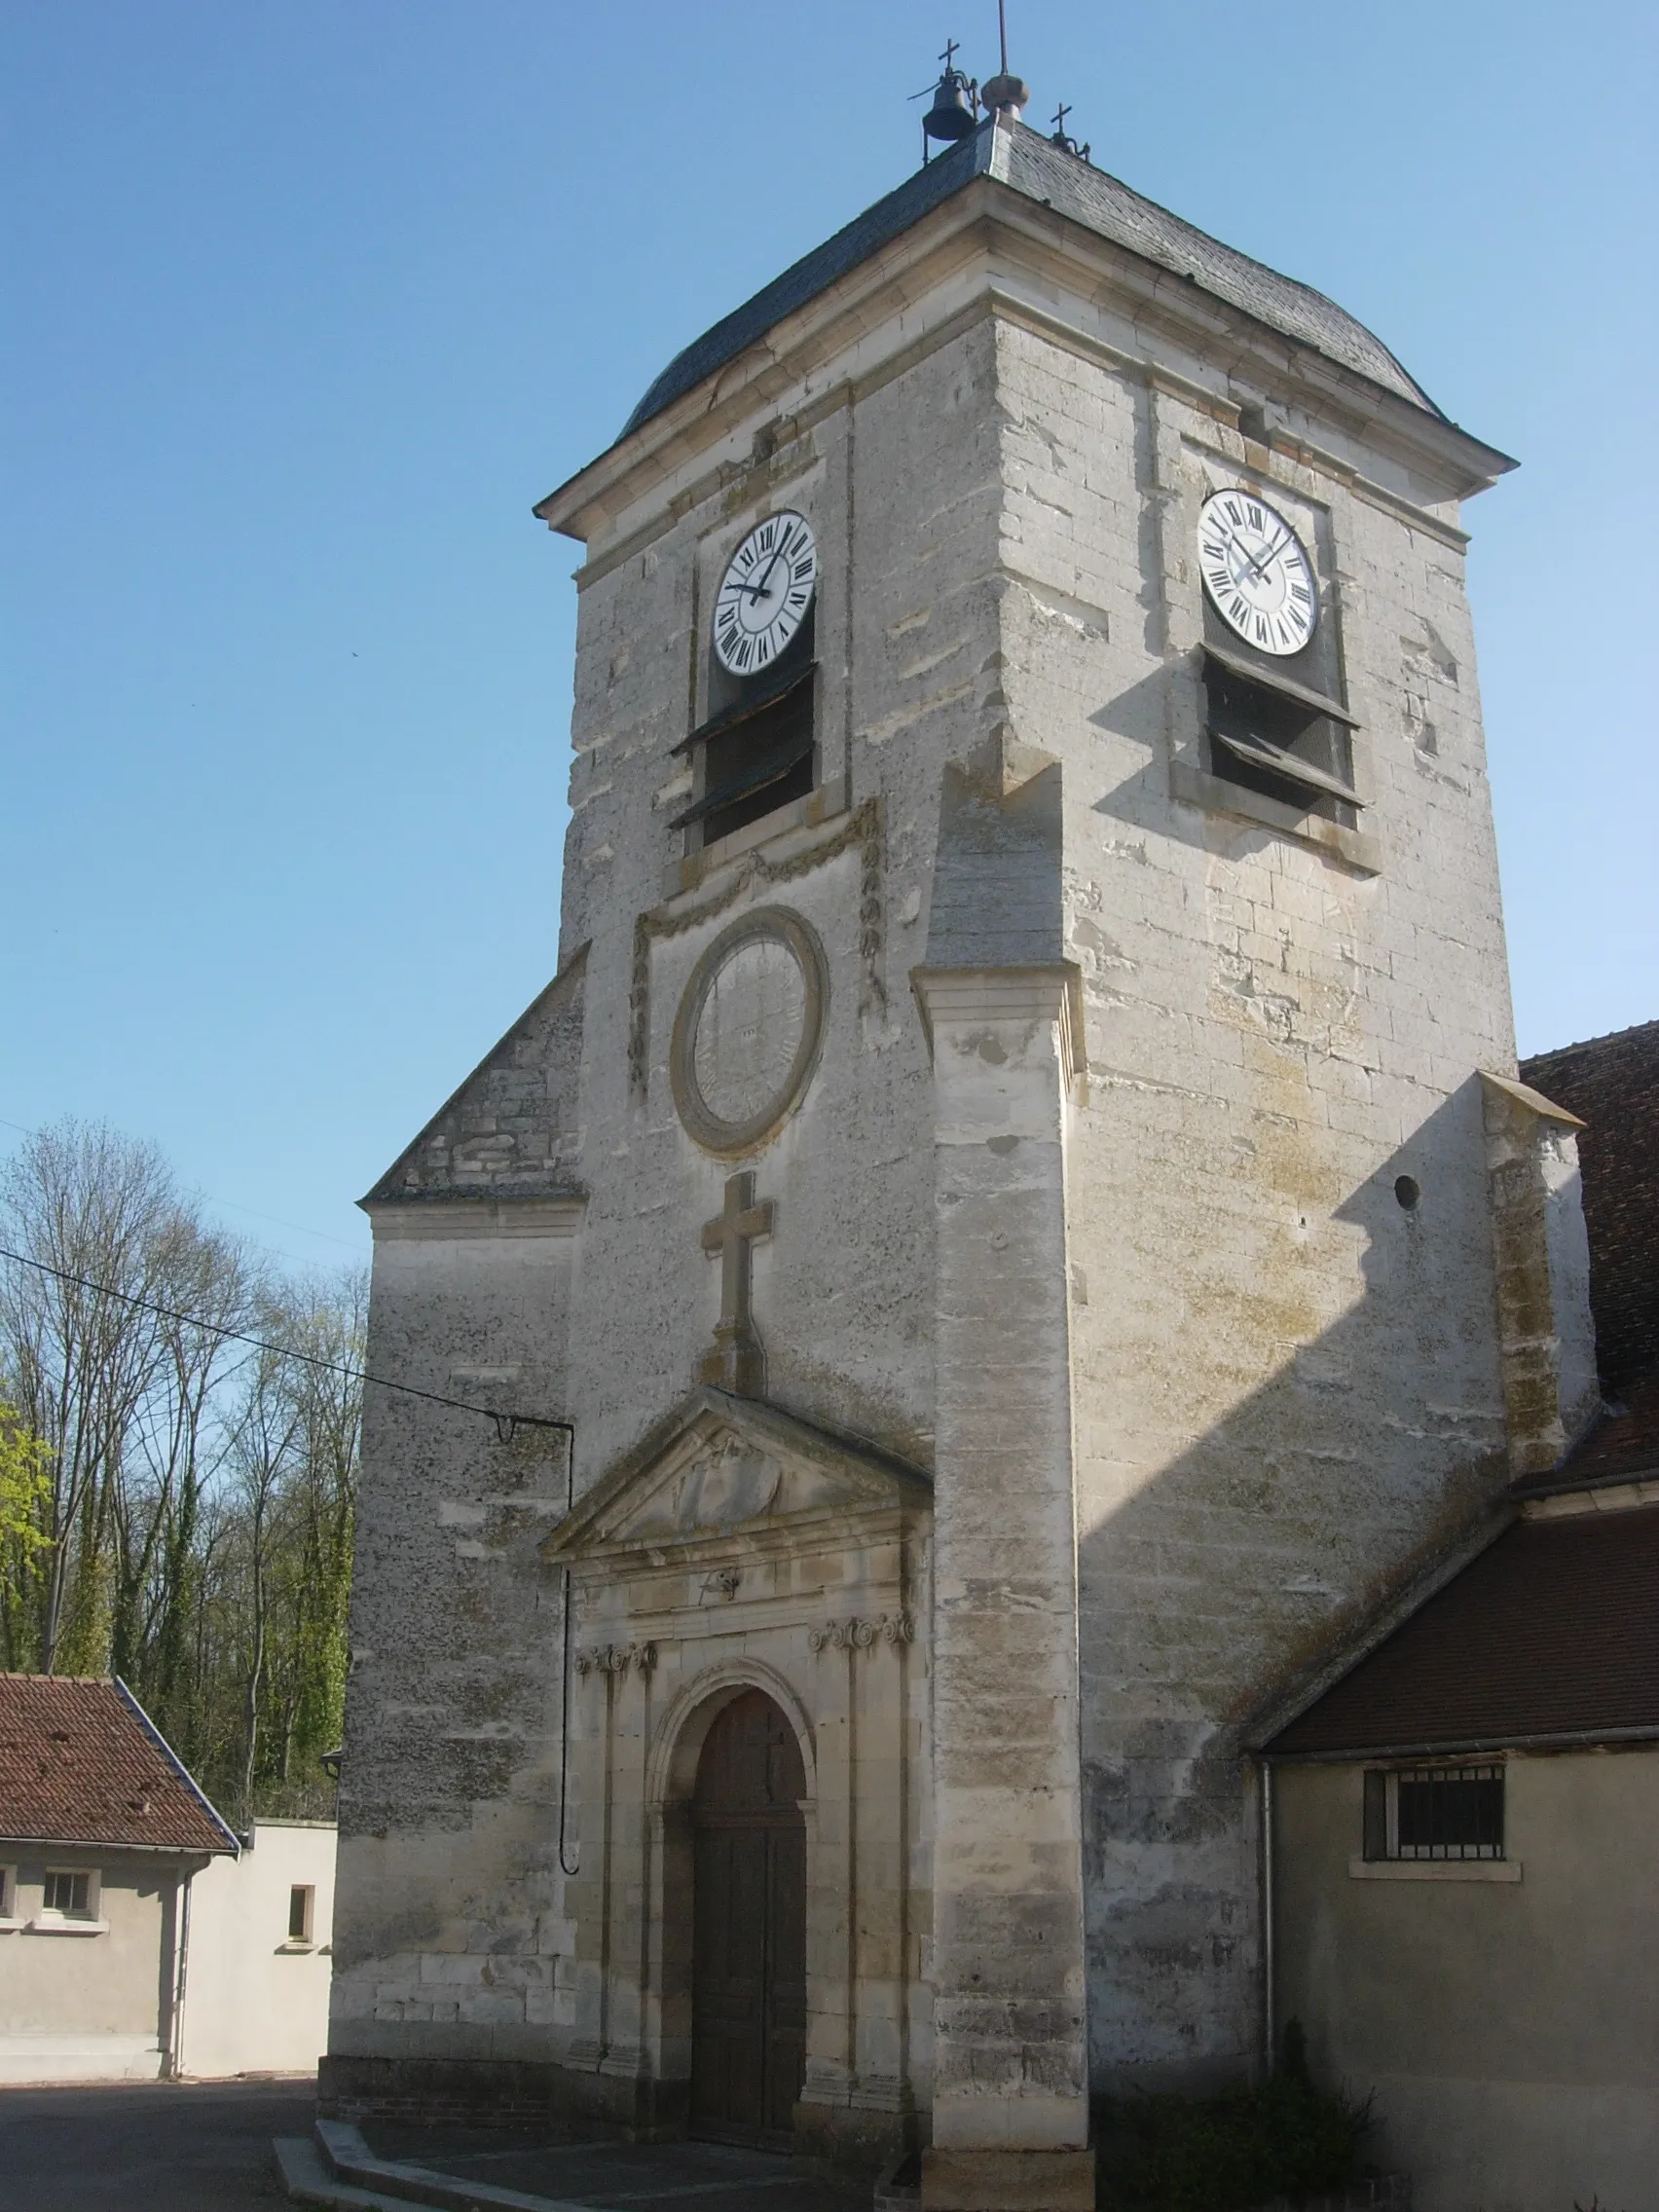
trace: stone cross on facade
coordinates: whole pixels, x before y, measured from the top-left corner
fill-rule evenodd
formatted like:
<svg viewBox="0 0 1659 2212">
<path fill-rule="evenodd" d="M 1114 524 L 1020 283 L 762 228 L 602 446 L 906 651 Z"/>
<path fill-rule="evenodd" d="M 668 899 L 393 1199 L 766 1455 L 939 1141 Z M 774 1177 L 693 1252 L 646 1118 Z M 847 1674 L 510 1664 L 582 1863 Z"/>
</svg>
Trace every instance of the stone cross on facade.
<svg viewBox="0 0 1659 2212">
<path fill-rule="evenodd" d="M 722 1214 L 702 1227 L 704 1252 L 721 1257 L 721 1310 L 713 1348 L 702 1357 L 699 1379 L 742 1396 L 761 1396 L 764 1388 L 764 1352 L 754 1327 L 752 1306 L 753 1241 L 772 1234 L 775 1207 L 772 1199 L 755 1200 L 755 1173 L 745 1170 L 726 1179 Z"/>
</svg>

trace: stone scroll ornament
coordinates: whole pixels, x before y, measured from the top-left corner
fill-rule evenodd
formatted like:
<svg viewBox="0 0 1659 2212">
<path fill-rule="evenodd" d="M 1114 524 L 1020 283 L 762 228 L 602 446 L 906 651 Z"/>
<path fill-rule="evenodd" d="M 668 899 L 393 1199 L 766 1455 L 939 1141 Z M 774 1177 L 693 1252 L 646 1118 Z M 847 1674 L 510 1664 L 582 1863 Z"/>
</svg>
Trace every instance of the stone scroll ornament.
<svg viewBox="0 0 1659 2212">
<path fill-rule="evenodd" d="M 808 1641 L 814 1652 L 829 1648 L 869 1648 L 878 1642 L 899 1646 L 914 1641 L 915 1630 L 913 1618 L 908 1612 L 874 1619 L 852 1617 L 842 1621 L 833 1620 L 809 1632 Z"/>
<path fill-rule="evenodd" d="M 686 984 L 675 1019 L 670 1057 L 672 1091 L 682 1125 L 699 1146 L 718 1156 L 739 1156 L 762 1142 L 796 1106 L 810 1082 L 821 1045 L 829 997 L 829 971 L 821 941 L 807 921 L 785 907 L 755 908 L 729 924 L 702 952 Z"/>
<path fill-rule="evenodd" d="M 654 1641 L 630 1646 L 603 1645 L 578 1650 L 572 1657 L 576 1672 L 584 1677 L 591 1673 L 626 1674 L 632 1666 L 643 1676 L 648 1676 L 657 1663 L 658 1651 Z"/>
</svg>

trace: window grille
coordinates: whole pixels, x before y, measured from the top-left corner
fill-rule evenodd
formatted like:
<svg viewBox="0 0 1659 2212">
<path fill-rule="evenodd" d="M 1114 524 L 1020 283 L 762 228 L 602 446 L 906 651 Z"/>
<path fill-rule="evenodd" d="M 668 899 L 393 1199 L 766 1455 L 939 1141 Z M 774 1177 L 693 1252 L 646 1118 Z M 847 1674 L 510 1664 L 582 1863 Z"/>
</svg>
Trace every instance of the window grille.
<svg viewBox="0 0 1659 2212">
<path fill-rule="evenodd" d="M 1369 1860 L 1428 1861 L 1501 1860 L 1504 1856 L 1504 1773 L 1501 1764 L 1369 1771 L 1364 1778 L 1364 1857 Z"/>
</svg>

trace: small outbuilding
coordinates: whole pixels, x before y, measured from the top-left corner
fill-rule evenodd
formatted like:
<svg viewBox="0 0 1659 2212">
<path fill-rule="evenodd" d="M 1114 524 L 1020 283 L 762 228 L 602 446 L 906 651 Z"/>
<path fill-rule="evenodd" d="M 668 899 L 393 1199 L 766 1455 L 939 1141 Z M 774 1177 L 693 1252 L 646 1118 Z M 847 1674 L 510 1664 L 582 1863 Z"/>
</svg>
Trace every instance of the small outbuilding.
<svg viewBox="0 0 1659 2212">
<path fill-rule="evenodd" d="M 325 2044 L 333 1893 L 333 1824 L 262 1822 L 240 1838 L 207 1799 L 126 1685 L 117 1679 L 0 1675 L 0 2083 L 146 2080 L 247 2072 L 310 2071 Z"/>
<path fill-rule="evenodd" d="M 1603 1409 L 1591 1430 L 1551 1473 L 1517 1482 L 1473 1557 L 1375 1628 L 1329 1685 L 1263 1746 L 1270 1813 L 1271 2004 L 1276 2024 L 1301 2019 L 1316 2075 L 1376 2098 L 1384 2162 L 1413 2173 L 1418 2212 L 1652 2205 L 1659 2163 L 1659 1023 L 1530 1062 L 1521 1072 L 1585 1124 L 1580 1142 Z"/>
</svg>

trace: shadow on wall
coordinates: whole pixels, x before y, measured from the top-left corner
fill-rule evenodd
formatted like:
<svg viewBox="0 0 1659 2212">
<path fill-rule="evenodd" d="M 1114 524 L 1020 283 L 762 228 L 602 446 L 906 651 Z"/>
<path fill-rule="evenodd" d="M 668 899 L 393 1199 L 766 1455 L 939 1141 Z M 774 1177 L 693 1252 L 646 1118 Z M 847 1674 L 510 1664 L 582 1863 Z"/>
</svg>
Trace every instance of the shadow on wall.
<svg viewBox="0 0 1659 2212">
<path fill-rule="evenodd" d="M 1260 2068 L 1265 2026 L 1257 1783 L 1249 1749 L 1275 1716 L 1341 1669 L 1366 1626 L 1451 1570 L 1502 1523 L 1509 1476 L 1493 1319 L 1493 1252 L 1480 1082 L 1472 1077 L 1377 1172 L 1335 1206 L 1310 1195 L 1264 1232 L 1259 1176 L 1233 1217 L 1173 1203 L 1152 1235 L 1186 1229 L 1188 1248 L 1146 1249 L 1127 1227 L 1124 1326 L 1077 1333 L 1084 1836 L 1094 2088 L 1210 2090 Z M 1231 1382 L 1240 1395 L 1174 1458 L 1147 1475 L 1114 1412 L 1124 1405 L 1182 1408 Z M 1356 1234 L 1356 1303 L 1335 1322 L 1300 1341 L 1295 1316 L 1332 1289 L 1332 1223 Z M 1153 1342 L 1132 1286 L 1153 1266 L 1180 1289 L 1181 1341 Z M 1274 1336 L 1276 1311 L 1282 1356 L 1269 1377 L 1247 1386 L 1247 1365 Z M 1254 1237 L 1241 1291 L 1238 1238 Z M 1184 1360 L 1182 1344 L 1203 1343 L 1204 1361 Z"/>
</svg>

